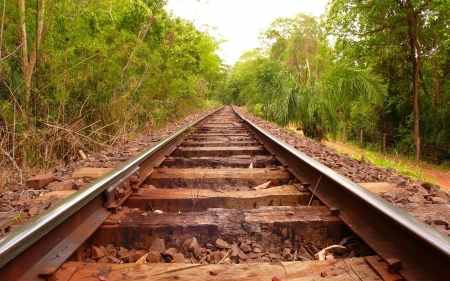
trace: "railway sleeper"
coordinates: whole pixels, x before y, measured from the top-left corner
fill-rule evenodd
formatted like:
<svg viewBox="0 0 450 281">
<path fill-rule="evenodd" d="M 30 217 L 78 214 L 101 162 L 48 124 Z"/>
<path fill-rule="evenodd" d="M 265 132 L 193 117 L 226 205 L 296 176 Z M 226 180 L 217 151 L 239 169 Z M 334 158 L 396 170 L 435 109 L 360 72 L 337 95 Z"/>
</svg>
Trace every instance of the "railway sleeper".
<svg viewBox="0 0 450 281">
<path fill-rule="evenodd" d="M 195 169 L 187 168 L 183 169 L 169 168 L 157 168 L 143 183 L 150 184 L 158 188 L 198 188 L 221 189 L 225 187 L 242 187 L 246 189 L 260 185 L 267 182 L 272 181 L 277 185 L 289 184 L 294 182 L 294 178 L 289 172 L 285 171 L 265 169 L 258 168 L 252 169 L 232 168 L 234 169 Z"/>
<path fill-rule="evenodd" d="M 247 168 L 251 165 L 255 168 L 263 168 L 280 165 L 274 157 L 262 155 L 250 156 L 252 155 L 237 155 L 239 156 L 225 157 L 192 157 L 188 158 L 180 157 L 167 157 L 160 166 L 165 167 L 171 168 L 175 167 L 180 168 L 218 168 L 222 167 L 235 168 Z"/>
<path fill-rule="evenodd" d="M 220 190 L 198 189 L 174 189 L 169 192 L 164 189 L 149 188 L 143 190 L 142 194 L 134 194 L 125 202 L 125 206 L 132 209 L 137 208 L 144 211 L 160 210 L 164 212 L 196 212 L 205 211 L 209 208 L 225 208 L 239 210 L 250 210 L 262 206 L 307 206 L 311 198 L 311 193 L 306 190 L 299 190 L 295 185 L 283 185 L 281 186 L 275 186 L 268 189 L 253 191 L 232 191 Z M 316 200 L 313 205 L 319 205 Z"/>
</svg>

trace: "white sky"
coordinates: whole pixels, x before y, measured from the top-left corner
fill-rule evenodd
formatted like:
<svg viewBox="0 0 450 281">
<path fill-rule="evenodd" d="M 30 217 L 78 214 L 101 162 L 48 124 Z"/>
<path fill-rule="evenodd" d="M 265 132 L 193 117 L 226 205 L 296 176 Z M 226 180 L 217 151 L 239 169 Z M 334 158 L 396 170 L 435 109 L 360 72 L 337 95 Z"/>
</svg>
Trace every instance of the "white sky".
<svg viewBox="0 0 450 281">
<path fill-rule="evenodd" d="M 166 8 L 168 11 L 172 10 L 174 14 L 183 18 L 193 21 L 199 29 L 206 24 L 212 27 L 217 27 L 217 32 L 226 42 L 221 44 L 222 52 L 219 54 L 226 64 L 234 64 L 243 52 L 259 46 L 258 36 L 261 30 L 267 29 L 272 21 L 279 17 L 291 17 L 301 12 L 318 16 L 324 12 L 326 4 L 328 0 L 278 0 L 274 1 L 262 0 L 201 0 L 200 3 L 196 0 L 169 0 Z"/>
</svg>

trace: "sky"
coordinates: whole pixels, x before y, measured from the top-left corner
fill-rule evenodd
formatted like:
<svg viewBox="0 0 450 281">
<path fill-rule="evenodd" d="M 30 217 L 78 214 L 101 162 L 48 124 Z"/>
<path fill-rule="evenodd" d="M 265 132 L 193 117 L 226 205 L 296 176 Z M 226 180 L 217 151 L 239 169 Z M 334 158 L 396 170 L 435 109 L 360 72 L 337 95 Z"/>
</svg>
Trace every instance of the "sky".
<svg viewBox="0 0 450 281">
<path fill-rule="evenodd" d="M 193 21 L 197 27 L 202 30 L 202 26 L 206 25 L 217 28 L 214 35 L 218 35 L 227 42 L 221 44 L 221 51 L 219 54 L 226 64 L 232 65 L 236 62 L 244 51 L 253 49 L 259 46 L 258 36 L 261 30 L 265 30 L 276 19 L 280 17 L 292 17 L 299 13 L 311 14 L 315 16 L 319 16 L 325 11 L 325 7 L 328 0 L 279 0 L 273 1 L 261 0 L 169 0 L 165 10 L 169 11 L 173 10 L 174 15 Z"/>
</svg>

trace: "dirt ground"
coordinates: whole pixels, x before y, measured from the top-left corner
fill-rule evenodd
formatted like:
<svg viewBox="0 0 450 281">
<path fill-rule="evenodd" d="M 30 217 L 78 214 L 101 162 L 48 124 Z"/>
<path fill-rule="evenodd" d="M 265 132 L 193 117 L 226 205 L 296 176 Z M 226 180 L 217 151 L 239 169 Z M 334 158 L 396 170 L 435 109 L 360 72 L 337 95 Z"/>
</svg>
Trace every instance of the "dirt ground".
<svg viewBox="0 0 450 281">
<path fill-rule="evenodd" d="M 441 189 L 446 190 L 450 190 L 450 171 L 443 171 L 434 166 L 423 163 L 420 163 L 418 167 L 427 178 L 434 179 L 436 180 L 436 183 L 440 185 Z M 323 141 L 324 144 L 330 147 L 349 153 L 362 153 L 362 150 L 339 143 L 327 141 Z M 401 161 L 405 163 L 414 169 L 417 165 L 414 161 L 406 160 L 408 159 L 388 155 L 386 158 L 393 161 L 397 162 Z"/>
</svg>

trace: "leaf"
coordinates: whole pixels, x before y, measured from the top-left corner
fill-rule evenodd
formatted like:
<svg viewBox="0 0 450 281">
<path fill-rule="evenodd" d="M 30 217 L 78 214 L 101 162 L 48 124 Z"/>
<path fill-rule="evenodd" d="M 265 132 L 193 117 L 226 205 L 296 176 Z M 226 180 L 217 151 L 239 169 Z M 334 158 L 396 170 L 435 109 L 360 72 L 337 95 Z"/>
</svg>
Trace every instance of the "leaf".
<svg viewBox="0 0 450 281">
<path fill-rule="evenodd" d="M 251 189 L 255 190 L 259 190 L 268 188 L 276 185 L 276 183 L 272 180 L 271 180 L 267 182 L 257 186 Z"/>
</svg>

